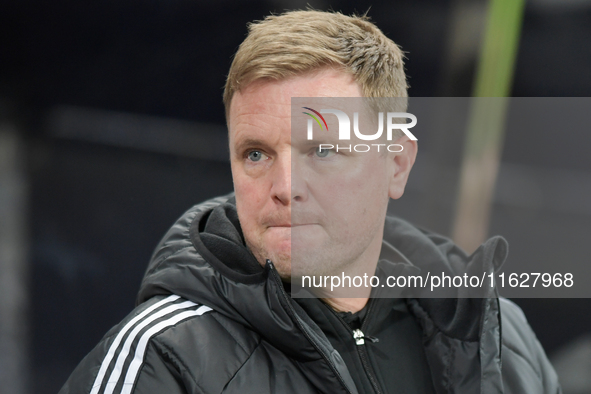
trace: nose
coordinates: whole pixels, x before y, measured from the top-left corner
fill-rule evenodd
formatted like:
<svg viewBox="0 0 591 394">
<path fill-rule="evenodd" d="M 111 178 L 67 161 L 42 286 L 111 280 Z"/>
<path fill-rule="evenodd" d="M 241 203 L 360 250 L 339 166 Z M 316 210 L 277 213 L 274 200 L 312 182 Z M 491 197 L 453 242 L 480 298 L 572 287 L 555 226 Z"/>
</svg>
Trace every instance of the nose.
<svg viewBox="0 0 591 394">
<path fill-rule="evenodd" d="M 272 198 L 275 202 L 285 206 L 289 206 L 291 202 L 291 154 L 278 155 L 273 167 L 273 182 L 271 192 Z"/>
<path fill-rule="evenodd" d="M 307 200 L 307 189 L 304 177 L 302 163 L 297 159 L 299 155 L 290 153 L 278 158 L 275 164 L 272 191 L 271 195 L 274 201 L 283 205 L 288 206 L 293 202 L 303 202 Z"/>
<path fill-rule="evenodd" d="M 293 153 L 291 161 L 291 198 L 292 202 L 303 202 L 307 200 L 308 196 L 308 191 L 304 173 L 304 164 L 301 157 L 295 153 Z"/>
</svg>

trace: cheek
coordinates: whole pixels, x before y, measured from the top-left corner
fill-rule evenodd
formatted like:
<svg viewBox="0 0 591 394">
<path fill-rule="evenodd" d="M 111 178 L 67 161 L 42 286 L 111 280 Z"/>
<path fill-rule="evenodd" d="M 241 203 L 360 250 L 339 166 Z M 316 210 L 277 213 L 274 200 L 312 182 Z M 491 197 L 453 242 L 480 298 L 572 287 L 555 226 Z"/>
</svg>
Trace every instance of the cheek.
<svg viewBox="0 0 591 394">
<path fill-rule="evenodd" d="M 385 190 L 387 178 L 383 169 L 378 166 L 362 165 L 340 169 L 329 174 L 319 174 L 312 179 L 309 185 L 311 189 L 316 189 L 319 193 L 331 198 L 342 199 L 350 199 L 360 195 L 369 194 L 376 194 L 380 191 Z"/>
<path fill-rule="evenodd" d="M 234 188 L 236 196 L 237 204 L 241 206 L 244 210 L 255 209 L 264 202 L 264 189 L 261 184 L 256 180 L 250 179 L 234 180 Z"/>
<path fill-rule="evenodd" d="M 236 199 L 237 210 L 241 225 L 245 231 L 249 231 L 252 228 L 256 227 L 258 217 L 259 217 L 264 205 L 264 189 L 257 180 L 243 176 L 234 176 L 234 188 Z"/>
<path fill-rule="evenodd" d="M 358 169 L 349 173 L 344 172 L 317 180 L 310 186 L 312 193 L 328 215 L 334 219 L 349 222 L 352 218 L 356 221 L 371 220 L 377 212 L 381 212 L 388 201 L 388 186 L 386 176 L 380 168 L 370 167 L 363 169 Z"/>
</svg>

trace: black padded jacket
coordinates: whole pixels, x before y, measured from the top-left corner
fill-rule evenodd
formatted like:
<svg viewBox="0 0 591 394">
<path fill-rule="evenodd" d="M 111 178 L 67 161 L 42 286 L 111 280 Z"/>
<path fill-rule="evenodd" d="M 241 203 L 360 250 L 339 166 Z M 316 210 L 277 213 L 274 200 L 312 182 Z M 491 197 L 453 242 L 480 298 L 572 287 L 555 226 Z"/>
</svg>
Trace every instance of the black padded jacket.
<svg viewBox="0 0 591 394">
<path fill-rule="evenodd" d="M 195 206 L 184 214 L 167 233 L 155 251 L 142 283 L 135 310 L 117 326 L 113 327 L 77 367 L 59 393 L 149 393 L 154 394 L 211 393 L 359 393 L 341 356 L 331 345 L 324 334 L 297 303 L 287 293 L 271 261 L 261 268 L 244 246 L 232 196 L 224 196 Z M 422 328 L 424 348 L 436 393 L 559 393 L 560 389 L 555 372 L 521 311 L 514 303 L 493 295 L 479 299 L 446 298 L 440 299 L 413 298 L 405 301 Z M 422 231 L 400 219 L 387 217 L 384 239 L 417 268 L 443 267 L 450 272 L 459 273 L 471 264 L 481 266 L 485 271 L 499 268 L 507 254 L 507 243 L 500 237 L 490 239 L 471 256 L 467 256 L 448 239 Z"/>
</svg>

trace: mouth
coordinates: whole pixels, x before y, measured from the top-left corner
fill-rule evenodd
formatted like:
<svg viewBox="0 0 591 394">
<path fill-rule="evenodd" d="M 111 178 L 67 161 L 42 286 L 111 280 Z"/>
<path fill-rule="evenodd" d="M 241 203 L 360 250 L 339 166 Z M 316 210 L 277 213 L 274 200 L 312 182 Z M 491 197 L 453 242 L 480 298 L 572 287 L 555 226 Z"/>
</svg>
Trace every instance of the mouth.
<svg viewBox="0 0 591 394">
<path fill-rule="evenodd" d="M 299 223 L 295 224 L 276 224 L 268 225 L 268 228 L 292 228 L 308 226 L 316 225 L 318 223 Z"/>
<path fill-rule="evenodd" d="M 292 227 L 300 227 L 316 225 L 319 223 L 299 223 L 297 224 L 293 224 Z"/>
</svg>

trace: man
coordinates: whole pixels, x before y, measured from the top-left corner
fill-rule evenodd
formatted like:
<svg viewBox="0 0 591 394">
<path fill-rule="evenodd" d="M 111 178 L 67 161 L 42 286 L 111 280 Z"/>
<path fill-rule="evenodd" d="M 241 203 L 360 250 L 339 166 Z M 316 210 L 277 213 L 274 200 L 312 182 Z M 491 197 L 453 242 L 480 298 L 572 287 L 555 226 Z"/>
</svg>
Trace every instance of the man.
<svg viewBox="0 0 591 394">
<path fill-rule="evenodd" d="M 157 247 L 142 283 L 135 311 L 112 329 L 76 369 L 60 393 L 460 393 L 555 393 L 560 391 L 555 373 L 520 310 L 513 304 L 493 296 L 480 299 L 391 298 L 345 297 L 292 299 L 288 293 L 297 254 L 314 269 L 376 271 L 379 261 L 401 261 L 415 269 L 438 266 L 462 270 L 469 266 L 499 267 L 506 255 L 506 242 L 500 238 L 490 239 L 470 258 L 443 237 L 420 231 L 403 221 L 386 217 L 388 199 L 401 197 L 418 149 L 415 141 L 404 135 L 395 140 L 404 149 L 372 155 L 343 154 L 313 145 L 292 135 L 292 97 L 407 97 L 401 50 L 366 19 L 316 11 L 299 11 L 271 17 L 250 26 L 249 35 L 238 50 L 229 73 L 224 96 L 230 139 L 230 158 L 236 195 L 221 197 L 193 207 L 179 219 Z"/>
</svg>

